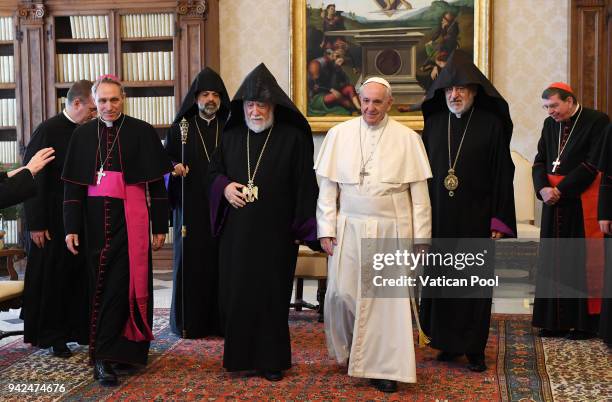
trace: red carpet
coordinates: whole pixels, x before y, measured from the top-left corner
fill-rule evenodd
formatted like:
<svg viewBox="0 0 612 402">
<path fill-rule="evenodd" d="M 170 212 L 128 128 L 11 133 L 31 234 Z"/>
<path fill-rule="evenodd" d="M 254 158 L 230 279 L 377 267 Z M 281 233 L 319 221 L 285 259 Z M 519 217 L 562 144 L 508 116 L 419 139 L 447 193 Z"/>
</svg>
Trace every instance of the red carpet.
<svg viewBox="0 0 612 402">
<path fill-rule="evenodd" d="M 91 379 L 91 368 L 86 366 L 86 347 L 81 347 L 68 361 L 54 358 L 46 351 L 26 346 L 18 339 L 0 349 L 0 398 L 39 400 L 180 400 L 224 399 L 235 400 L 400 400 L 423 401 L 441 400 L 458 401 L 544 401 L 552 399 L 539 338 L 533 336 L 529 316 L 494 315 L 486 355 L 488 370 L 483 373 L 472 373 L 465 368 L 466 361 L 461 359 L 453 363 L 438 363 L 435 359 L 436 351 L 428 348 L 417 349 L 417 364 L 418 384 L 400 384 L 399 393 L 387 395 L 372 389 L 367 380 L 348 377 L 345 369 L 327 357 L 322 323 L 318 323 L 314 312 L 291 312 L 290 317 L 294 366 L 280 383 L 271 383 L 259 376 L 230 374 L 222 369 L 223 339 L 195 340 L 182 340 L 170 333 L 168 325 L 168 310 L 158 308 L 156 312 L 155 327 L 156 339 L 152 346 L 149 367 L 133 376 L 121 376 L 119 388 L 103 388 Z M 64 384 L 65 392 L 9 392 L 9 385 L 20 383 Z"/>
</svg>

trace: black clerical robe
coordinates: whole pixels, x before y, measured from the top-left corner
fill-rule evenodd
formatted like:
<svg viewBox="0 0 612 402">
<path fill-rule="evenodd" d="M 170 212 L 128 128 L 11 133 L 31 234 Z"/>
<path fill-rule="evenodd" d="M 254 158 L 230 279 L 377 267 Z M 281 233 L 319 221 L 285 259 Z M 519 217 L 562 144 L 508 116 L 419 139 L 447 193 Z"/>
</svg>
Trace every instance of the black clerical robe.
<svg viewBox="0 0 612 402">
<path fill-rule="evenodd" d="M 34 132 L 26 150 L 24 160 L 25 164 L 41 149 L 52 146 L 55 151 L 55 159 L 39 172 L 35 178 L 38 194 L 24 202 L 27 231 L 48 231 L 52 240 L 46 240 L 43 248 L 39 248 L 32 240 L 29 245 L 21 317 L 24 321 L 24 341 L 40 347 L 47 347 L 74 341 L 85 345 L 88 341 L 89 301 L 87 272 L 83 254 L 74 256 L 67 250 L 64 237 L 63 211 L 64 184 L 61 175 L 69 141 L 77 124 L 69 120 L 62 112 L 40 124 Z"/>
<path fill-rule="evenodd" d="M 448 175 L 449 165 L 448 137 L 449 111 L 433 113 L 425 122 L 423 138 L 433 175 L 428 184 L 432 210 L 432 236 L 436 247 L 436 238 L 457 239 L 489 239 L 493 230 L 503 232 L 506 237 L 514 237 L 516 233 L 513 188 L 514 167 L 511 159 L 508 138 L 504 133 L 502 122 L 494 114 L 481 108 L 475 107 L 458 118 L 450 113 L 451 155 L 454 161 L 464 131 L 465 136 L 454 171 L 460 183 L 452 197 L 444 185 L 444 179 Z M 447 352 L 483 355 L 489 332 L 491 301 L 490 292 L 485 292 L 475 298 L 448 298 L 447 289 L 423 288 L 421 308 L 421 322 L 424 330 L 431 339 L 430 346 Z M 449 239 L 438 252 L 459 251 L 452 248 L 461 246 Z M 487 258 L 488 273 L 492 272 L 493 259 Z M 434 275 L 438 268 L 433 268 L 429 272 Z"/>
<path fill-rule="evenodd" d="M 566 330 L 573 329 L 591 332 L 597 332 L 598 307 L 593 308 L 586 297 L 589 288 L 585 267 L 588 244 L 583 240 L 585 233 L 585 208 L 597 208 L 584 205 L 581 196 L 592 184 L 597 176 L 597 167 L 602 136 L 609 118 L 604 114 L 588 108 L 580 107 L 567 124 L 571 127 L 575 126 L 560 157 L 560 164 L 553 173 L 553 163 L 557 158 L 559 151 L 559 135 L 563 135 L 563 124 L 557 123 L 550 116 L 545 120 L 532 171 L 536 196 L 541 199 L 540 190 L 546 187 L 555 187 L 552 182 L 562 180 L 555 186 L 561 191 L 561 199 L 554 205 L 542 205 L 541 237 L 532 324 L 535 326 L 551 330 Z M 547 239 L 553 238 L 568 239 L 573 238 L 572 243 L 566 242 L 558 243 Z"/>
<path fill-rule="evenodd" d="M 298 248 L 295 240 L 316 240 L 316 222 L 314 217 L 318 190 L 313 168 L 313 143 L 311 134 L 286 123 L 278 121 L 273 127 L 253 183 L 258 187 L 258 200 L 238 209 L 231 207 L 223 195 L 223 190 L 230 182 L 247 183 L 247 129 L 242 121 L 224 132 L 220 147 L 214 155 L 209 168 L 211 219 L 215 233 L 220 235 L 219 258 L 221 309 L 224 320 L 225 340 L 223 366 L 230 371 L 257 369 L 262 370 L 283 370 L 291 367 L 291 350 L 288 323 L 288 313 Z M 258 133 L 250 132 L 250 157 L 252 174 L 269 130 Z"/>
<path fill-rule="evenodd" d="M 30 197 L 35 195 L 37 190 L 35 182 L 30 171 L 26 169 L 21 170 L 21 171 L 9 178 L 6 172 L 0 172 L 0 209 L 9 207 L 19 203 Z"/>
<path fill-rule="evenodd" d="M 599 192 L 598 209 L 598 220 L 612 220 L 612 124 L 609 124 L 605 136 L 602 143 L 599 167 L 602 174 Z M 606 259 L 604 283 L 604 293 L 605 297 L 602 301 L 600 320 L 599 335 L 608 345 L 612 345 L 612 236 L 605 235 L 605 247 Z"/>
<path fill-rule="evenodd" d="M 76 129 L 70 143 L 62 177 L 65 182 L 64 221 L 66 234 L 85 232 L 85 237 L 81 242 L 79 249 L 86 257 L 94 279 L 91 284 L 93 297 L 89 337 L 90 360 L 102 360 L 142 365 L 146 364 L 151 335 L 153 302 L 151 248 L 145 246 L 147 262 L 145 272 L 140 271 L 135 275 L 130 254 L 134 255 L 128 245 L 134 240 L 134 236 L 128 237 L 128 217 L 124 208 L 132 209 L 128 203 L 117 197 L 96 195 L 98 172 L 101 163 L 106 176 L 101 177 L 101 183 L 114 177 L 122 178 L 126 186 L 133 185 L 143 191 L 146 184 L 150 201 L 150 208 L 144 198 L 139 200 L 139 210 L 148 211 L 152 234 L 167 233 L 168 217 L 168 202 L 163 177 L 172 167 L 155 130 L 149 124 L 131 117 L 122 115 L 109 129 L 98 118 Z M 144 285 L 145 301 L 137 296 L 134 301 L 132 289 Z M 138 225 L 148 225 L 146 218 Z M 133 283 L 139 278 L 147 283 Z M 142 336 L 134 336 L 135 331 L 141 332 Z"/>
<path fill-rule="evenodd" d="M 174 240 L 173 287 L 170 321 L 172 331 L 176 334 L 188 338 L 200 338 L 211 335 L 222 335 L 219 310 L 218 240 L 212 236 L 208 197 L 205 183 L 208 171 L 209 160 L 221 139 L 223 128 L 223 122 L 216 118 L 208 122 L 197 115 L 188 118 L 189 128 L 187 142 L 185 146 L 185 163 L 189 168 L 189 174 L 184 178 L 185 194 L 184 210 L 181 200 L 181 178 L 170 176 L 168 190 L 173 213 Z M 178 124 L 173 124 L 166 137 L 166 150 L 174 163 L 181 163 L 181 138 Z M 185 223 L 187 234 L 182 247 L 181 225 Z"/>
</svg>

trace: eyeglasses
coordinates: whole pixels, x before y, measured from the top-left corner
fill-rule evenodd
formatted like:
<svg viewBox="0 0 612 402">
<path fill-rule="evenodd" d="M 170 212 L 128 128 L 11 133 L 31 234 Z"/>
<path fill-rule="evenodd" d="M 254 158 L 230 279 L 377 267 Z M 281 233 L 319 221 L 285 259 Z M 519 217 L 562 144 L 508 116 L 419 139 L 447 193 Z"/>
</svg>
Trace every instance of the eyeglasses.
<svg viewBox="0 0 612 402">
<path fill-rule="evenodd" d="M 546 105 L 542 105 L 542 109 L 547 111 L 550 110 L 555 110 L 561 105 L 558 103 L 554 103 L 552 104 Z"/>
<path fill-rule="evenodd" d="M 467 93 L 468 89 L 468 87 L 462 86 L 452 86 L 454 87 L 449 87 L 445 88 L 445 93 L 448 94 L 452 93 L 453 91 L 459 94 L 463 94 Z"/>
</svg>

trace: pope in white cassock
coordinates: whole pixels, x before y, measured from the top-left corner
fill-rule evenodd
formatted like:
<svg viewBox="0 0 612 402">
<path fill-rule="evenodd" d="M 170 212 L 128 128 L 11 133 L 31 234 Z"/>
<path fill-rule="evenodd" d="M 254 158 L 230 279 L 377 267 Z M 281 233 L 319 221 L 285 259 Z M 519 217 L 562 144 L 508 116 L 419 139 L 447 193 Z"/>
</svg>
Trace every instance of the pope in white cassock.
<svg viewBox="0 0 612 402">
<path fill-rule="evenodd" d="M 354 118 L 333 127 L 326 136 L 315 164 L 320 189 L 317 207 L 318 236 L 322 247 L 328 254 L 328 286 L 325 302 L 325 329 L 329 353 L 341 364 L 348 362 L 348 375 L 358 377 L 369 378 L 375 387 L 384 392 L 396 392 L 398 382 L 416 382 L 416 375 L 409 290 L 406 286 L 404 297 L 380 298 L 362 298 L 362 277 L 367 269 L 372 269 L 372 261 L 366 261 L 362 254 L 362 239 L 429 239 L 431 235 L 431 209 L 426 179 L 433 177 L 422 141 L 417 133 L 387 116 L 393 102 L 390 84 L 382 78 L 374 77 L 365 81 L 360 90 L 362 116 Z"/>
</svg>

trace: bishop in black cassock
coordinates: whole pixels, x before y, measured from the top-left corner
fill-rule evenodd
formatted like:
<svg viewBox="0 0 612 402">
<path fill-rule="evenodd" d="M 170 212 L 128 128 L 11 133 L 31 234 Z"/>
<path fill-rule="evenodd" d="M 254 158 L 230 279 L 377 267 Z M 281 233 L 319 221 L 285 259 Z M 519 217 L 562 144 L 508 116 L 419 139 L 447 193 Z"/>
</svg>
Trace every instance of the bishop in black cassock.
<svg viewBox="0 0 612 402">
<path fill-rule="evenodd" d="M 92 307 L 89 338 L 90 359 L 94 366 L 94 378 L 107 385 L 116 385 L 117 378 L 110 363 L 126 363 L 132 365 L 146 365 L 150 342 L 153 338 L 152 327 L 153 298 L 151 249 L 149 232 L 153 232 L 153 248 L 160 248 L 163 244 L 168 223 L 168 202 L 163 176 L 173 169 L 154 127 L 145 122 L 122 114 L 124 95 L 118 79 L 106 75 L 94 83 L 93 92 L 100 117 L 76 129 L 70 142 L 62 176 L 65 183 L 64 216 L 67 246 L 71 251 L 85 253 L 92 275 Z M 76 239 L 75 234 L 85 232 L 85 239 Z M 144 189 L 148 189 L 149 207 Z"/>
<path fill-rule="evenodd" d="M 461 238 L 484 239 L 516 236 L 516 226 L 513 190 L 514 166 L 511 159 L 509 146 L 513 127 L 507 103 L 465 53 L 457 49 L 450 57 L 447 65 L 428 91 L 422 107 L 425 123 L 423 138 L 433 175 L 428 184 L 432 208 L 432 231 L 434 252 L 464 252 Z M 431 339 L 430 346 L 442 351 L 437 360 L 444 361 L 466 354 L 470 363 L 467 367 L 474 371 L 485 371 L 484 352 L 488 338 L 492 296 L 485 290 L 476 298 L 461 297 L 462 289 L 454 289 L 458 298 L 449 298 L 449 289 L 425 287 L 423 291 L 420 316 L 424 331 Z M 472 105 L 459 114 L 451 111 L 446 98 L 465 100 L 469 91 L 475 91 Z M 456 188 L 445 182 L 451 168 L 459 181 Z M 436 238 L 446 238 L 443 251 L 435 249 Z M 487 263 L 489 274 L 493 269 L 490 253 Z M 445 271 L 438 267 L 428 271 L 432 274 Z M 479 240 L 478 244 L 486 244 L 487 240 Z"/>
<path fill-rule="evenodd" d="M 534 185 L 537 197 L 544 201 L 542 212 L 541 237 L 532 324 L 541 329 L 540 336 L 561 336 L 572 330 L 568 336 L 572 339 L 583 339 L 594 336 L 598 328 L 598 318 L 601 307 L 600 293 L 603 277 L 603 253 L 596 255 L 596 239 L 602 237 L 596 217 L 599 178 L 597 168 L 600 153 L 601 139 L 609 118 L 603 113 L 579 105 L 570 87 L 563 83 L 554 83 L 541 94 L 549 114 L 544 123 L 532 171 Z"/>
<path fill-rule="evenodd" d="M 170 321 L 171 328 L 174 333 L 185 338 L 200 338 L 211 335 L 223 335 L 219 309 L 218 240 L 212 236 L 210 221 L 208 195 L 205 182 L 211 157 L 220 142 L 225 122 L 229 114 L 229 98 L 221 77 L 213 70 L 206 66 L 194 80 L 171 127 L 167 133 L 165 147 L 175 166 L 175 170 L 169 180 L 168 187 L 169 197 L 173 213 L 174 240 L 173 279 L 173 288 Z M 179 124 L 184 117 L 188 124 L 188 134 L 185 146 L 185 161 L 182 160 L 181 134 Z M 181 201 L 181 179 L 184 180 L 185 199 Z M 181 174 L 185 169 L 177 169 L 185 164 L 189 170 L 183 179 Z M 186 226 L 186 236 L 183 240 L 181 231 L 182 224 Z"/>
<path fill-rule="evenodd" d="M 261 369 L 269 380 L 282 379 L 282 371 L 291 367 L 291 352 L 288 322 L 288 313 L 298 248 L 296 240 L 316 241 L 316 226 L 315 213 L 318 190 L 313 168 L 313 141 L 311 131 L 307 122 L 264 65 L 260 64 L 244 80 L 231 103 L 231 114 L 224 131 L 220 146 L 214 154 L 209 169 L 211 221 L 215 234 L 220 236 L 219 260 L 221 305 L 224 322 L 225 340 L 223 366 L 230 371 Z M 268 110 L 273 106 L 273 118 L 271 127 L 258 125 L 257 132 L 246 124 L 246 110 L 244 106 Z"/>
<path fill-rule="evenodd" d="M 66 345 L 67 341 L 88 344 L 89 299 L 88 278 L 84 256 L 71 254 L 67 249 L 64 240 L 63 208 L 64 186 L 61 176 L 68 144 L 75 128 L 91 119 L 96 110 L 91 93 L 92 82 L 84 80 L 74 84 L 68 92 L 68 102 L 65 109 L 57 115 L 40 124 L 34 132 L 26 150 L 24 160 L 26 164 L 41 149 L 52 146 L 55 151 L 55 159 L 36 176 L 37 195 L 25 201 L 26 224 L 32 239 L 29 246 L 21 317 L 24 321 L 24 341 L 40 347 L 52 347 L 53 354 L 60 357 L 68 357 L 72 354 Z"/>
<path fill-rule="evenodd" d="M 604 297 L 602 301 L 600 320 L 599 337 L 612 348 L 612 124 L 609 124 L 602 142 L 601 153 L 599 165 L 599 169 L 602 174 L 599 192 L 598 209 L 598 219 L 600 224 L 600 228 L 605 235 L 605 255 L 606 261 L 603 293 Z"/>
</svg>

